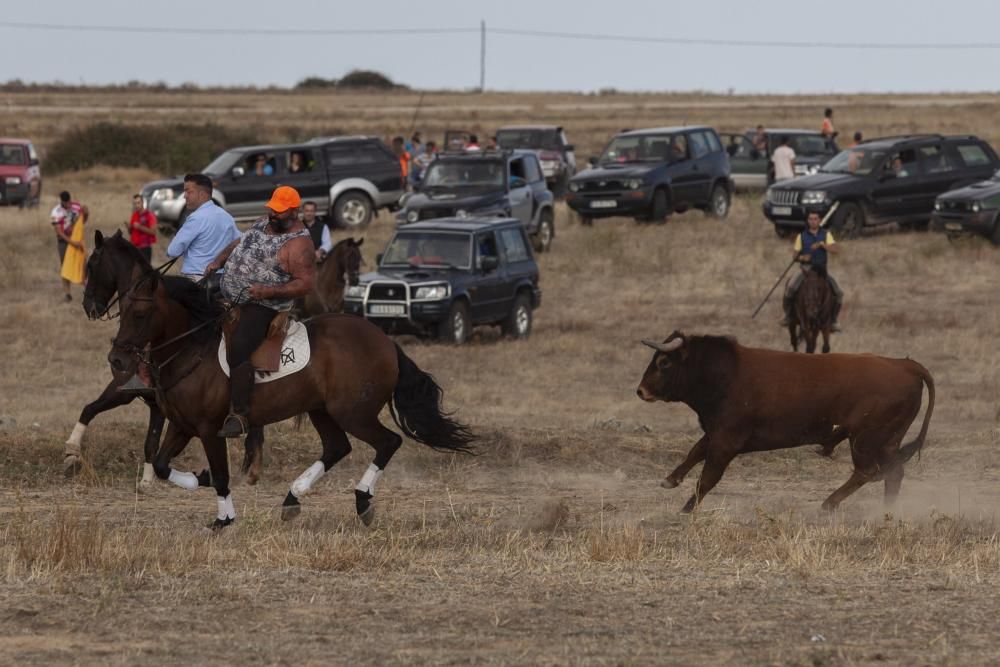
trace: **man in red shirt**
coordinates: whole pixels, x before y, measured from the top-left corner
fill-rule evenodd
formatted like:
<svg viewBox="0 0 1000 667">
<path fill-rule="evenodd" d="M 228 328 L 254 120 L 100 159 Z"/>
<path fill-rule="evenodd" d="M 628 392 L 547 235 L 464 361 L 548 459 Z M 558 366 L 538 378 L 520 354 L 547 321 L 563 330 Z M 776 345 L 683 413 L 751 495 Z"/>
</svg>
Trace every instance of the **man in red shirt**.
<svg viewBox="0 0 1000 667">
<path fill-rule="evenodd" d="M 152 246 L 156 241 L 156 231 L 157 221 L 155 216 L 152 212 L 145 208 L 143 198 L 137 193 L 133 198 L 133 212 L 129 224 L 131 243 L 138 248 L 151 264 L 152 258 Z"/>
</svg>

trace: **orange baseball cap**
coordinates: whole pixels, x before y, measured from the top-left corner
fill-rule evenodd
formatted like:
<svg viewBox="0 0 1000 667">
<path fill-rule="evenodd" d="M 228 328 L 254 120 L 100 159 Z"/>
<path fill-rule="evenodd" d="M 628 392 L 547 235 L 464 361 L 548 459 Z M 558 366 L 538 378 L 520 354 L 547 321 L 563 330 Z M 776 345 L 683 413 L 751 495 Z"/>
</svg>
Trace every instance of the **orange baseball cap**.
<svg viewBox="0 0 1000 667">
<path fill-rule="evenodd" d="M 301 205 L 301 198 L 297 190 L 289 186 L 281 186 L 275 189 L 270 200 L 265 206 L 277 213 L 282 213 L 292 208 L 299 208 Z"/>
</svg>

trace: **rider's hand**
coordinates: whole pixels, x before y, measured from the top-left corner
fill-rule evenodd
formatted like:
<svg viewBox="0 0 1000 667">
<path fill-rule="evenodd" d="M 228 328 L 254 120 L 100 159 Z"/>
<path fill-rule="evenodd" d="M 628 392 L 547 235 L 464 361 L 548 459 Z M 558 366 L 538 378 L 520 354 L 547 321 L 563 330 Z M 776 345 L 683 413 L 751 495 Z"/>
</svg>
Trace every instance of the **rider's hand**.
<svg viewBox="0 0 1000 667">
<path fill-rule="evenodd" d="M 255 300 L 259 300 L 267 298 L 271 290 L 268 286 L 257 284 L 253 284 L 248 289 L 248 294 L 251 299 Z"/>
<path fill-rule="evenodd" d="M 205 268 L 204 274 L 206 277 L 219 270 L 220 266 L 217 261 L 213 261 L 208 264 Z"/>
<path fill-rule="evenodd" d="M 825 242 L 820 241 L 813 244 L 812 244 L 811 248 L 812 250 L 816 250 L 821 248 L 825 248 Z"/>
</svg>

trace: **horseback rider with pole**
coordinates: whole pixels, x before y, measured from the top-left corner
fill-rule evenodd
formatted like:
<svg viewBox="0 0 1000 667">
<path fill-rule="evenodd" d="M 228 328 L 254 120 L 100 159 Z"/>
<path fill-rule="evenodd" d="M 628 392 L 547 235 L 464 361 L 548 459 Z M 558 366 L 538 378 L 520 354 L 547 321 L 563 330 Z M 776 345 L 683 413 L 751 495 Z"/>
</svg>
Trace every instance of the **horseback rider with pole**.
<svg viewBox="0 0 1000 667">
<path fill-rule="evenodd" d="M 269 213 L 251 225 L 244 235 L 227 246 L 206 268 L 206 275 L 225 267 L 221 291 L 227 300 L 240 307 L 239 318 L 228 349 L 228 364 L 230 368 L 230 411 L 218 435 L 227 438 L 243 437 L 249 430 L 250 399 L 256 373 L 250 355 L 265 339 L 272 321 L 279 312 L 290 310 L 296 299 L 313 292 L 316 276 L 315 248 L 309 233 L 298 216 L 301 200 L 299 193 L 288 185 L 276 188 L 267 206 Z"/>
<path fill-rule="evenodd" d="M 831 232 L 822 228 L 822 222 L 818 212 L 812 211 L 807 215 L 807 227 L 797 236 L 793 246 L 793 262 L 799 262 L 804 266 L 804 270 L 799 272 L 787 282 L 783 301 L 784 318 L 780 324 L 787 327 L 791 318 L 796 294 L 804 279 L 806 270 L 823 269 L 834 296 L 831 331 L 840 332 L 838 317 L 843 301 L 843 293 L 836 281 L 826 270 L 828 257 L 828 253 L 838 254 L 840 250 Z"/>
</svg>

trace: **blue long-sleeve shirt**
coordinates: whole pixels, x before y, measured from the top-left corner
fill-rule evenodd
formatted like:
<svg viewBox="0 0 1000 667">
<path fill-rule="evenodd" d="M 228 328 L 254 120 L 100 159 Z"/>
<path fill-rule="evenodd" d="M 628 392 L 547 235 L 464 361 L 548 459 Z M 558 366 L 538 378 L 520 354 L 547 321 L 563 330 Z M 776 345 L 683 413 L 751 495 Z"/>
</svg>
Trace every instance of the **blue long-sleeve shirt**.
<svg viewBox="0 0 1000 667">
<path fill-rule="evenodd" d="M 207 201 L 189 215 L 167 248 L 167 254 L 170 258 L 184 256 L 182 273 L 192 275 L 204 275 L 206 266 L 220 254 L 228 245 L 242 236 L 232 216 L 212 201 Z"/>
</svg>

